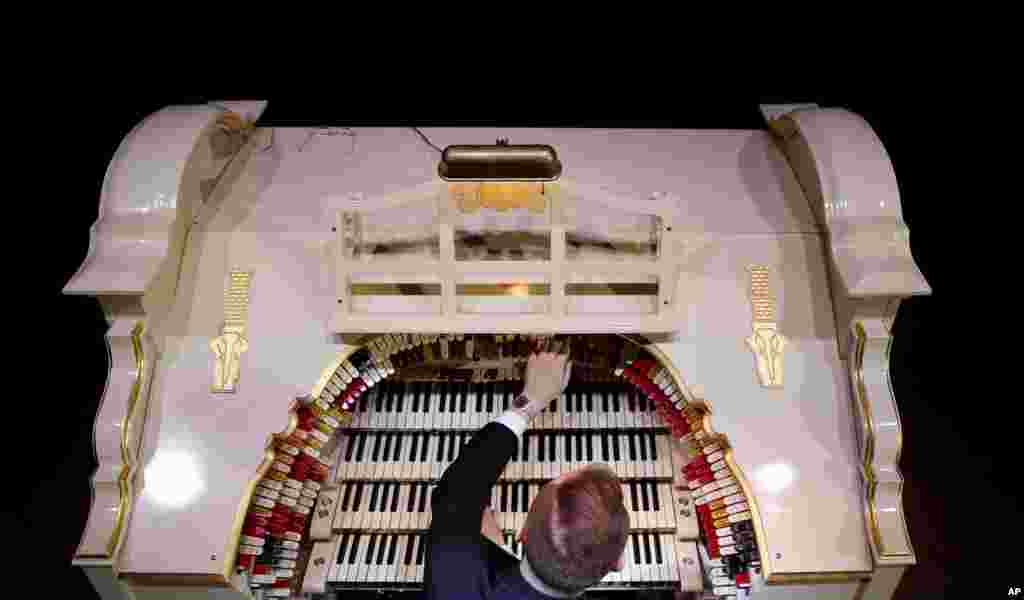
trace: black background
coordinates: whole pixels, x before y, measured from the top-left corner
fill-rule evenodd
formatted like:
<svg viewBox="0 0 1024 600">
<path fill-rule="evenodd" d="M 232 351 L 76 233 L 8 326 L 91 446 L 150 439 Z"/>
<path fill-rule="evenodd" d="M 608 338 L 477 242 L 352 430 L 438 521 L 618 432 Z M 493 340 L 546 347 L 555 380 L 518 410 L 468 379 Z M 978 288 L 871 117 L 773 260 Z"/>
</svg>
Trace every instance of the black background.
<svg viewBox="0 0 1024 600">
<path fill-rule="evenodd" d="M 613 103 L 547 99 L 507 103 L 397 97 L 389 101 L 341 94 L 339 98 L 311 102 L 272 98 L 260 126 L 488 125 L 517 126 L 759 129 L 765 127 L 757 106 L 759 102 L 810 102 L 849 109 L 864 116 L 882 140 L 892 160 L 899 184 L 913 255 L 933 289 L 933 296 L 908 299 L 903 303 L 896 322 L 892 359 L 893 379 L 902 417 L 904 439 L 901 466 L 905 479 L 904 502 L 919 563 L 905 574 L 897 598 L 938 597 L 952 582 L 951 568 L 961 560 L 961 546 L 945 524 L 964 511 L 946 500 L 967 479 L 982 481 L 986 523 L 1020 521 L 1020 506 L 1012 495 L 1015 484 L 996 460 L 990 437 L 973 435 L 964 419 L 963 396 L 948 377 L 950 318 L 958 312 L 957 249 L 948 236 L 956 228 L 939 156 L 943 145 L 941 121 L 912 96 L 864 98 L 848 95 L 820 95 L 757 97 L 690 105 L 673 96 L 656 102 L 646 98 Z M 87 116 L 76 123 L 73 148 L 59 157 L 60 168 L 48 171 L 54 182 L 69 189 L 59 204 L 60 218 L 48 219 L 47 231 L 55 242 L 45 256 L 46 308 L 60 317 L 63 349 L 73 358 L 64 369 L 59 411 L 47 411 L 46 444 L 37 450 L 27 503 L 17 510 L 15 536 L 33 541 L 34 565 L 42 569 L 47 587 L 73 593 L 75 598 L 93 598 L 93 592 L 81 571 L 69 565 L 85 525 L 91 497 L 89 480 L 96 467 L 91 429 L 108 370 L 103 314 L 93 299 L 60 295 L 60 291 L 86 256 L 90 225 L 96 220 L 101 179 L 120 140 L 145 116 L 165 106 L 265 95 L 235 95 L 120 97 L 87 101 L 79 110 Z M 971 582 L 1004 598 L 1008 585 L 1023 585 L 1000 577 L 1016 570 L 1011 568 Z"/>
</svg>

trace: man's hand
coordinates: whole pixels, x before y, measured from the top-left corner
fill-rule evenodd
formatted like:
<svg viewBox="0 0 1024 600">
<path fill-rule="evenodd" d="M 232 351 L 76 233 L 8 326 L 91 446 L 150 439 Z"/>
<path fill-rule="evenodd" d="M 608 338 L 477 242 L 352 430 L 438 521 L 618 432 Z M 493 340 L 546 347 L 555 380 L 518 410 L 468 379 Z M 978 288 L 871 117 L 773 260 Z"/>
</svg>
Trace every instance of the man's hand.
<svg viewBox="0 0 1024 600">
<path fill-rule="evenodd" d="M 548 404 L 562 393 L 568 384 L 571 374 L 571 363 L 567 355 L 544 352 L 539 354 L 531 354 L 528 360 L 526 372 L 526 382 L 523 393 L 514 401 L 514 407 L 528 416 L 532 417 L 541 412 Z"/>
</svg>

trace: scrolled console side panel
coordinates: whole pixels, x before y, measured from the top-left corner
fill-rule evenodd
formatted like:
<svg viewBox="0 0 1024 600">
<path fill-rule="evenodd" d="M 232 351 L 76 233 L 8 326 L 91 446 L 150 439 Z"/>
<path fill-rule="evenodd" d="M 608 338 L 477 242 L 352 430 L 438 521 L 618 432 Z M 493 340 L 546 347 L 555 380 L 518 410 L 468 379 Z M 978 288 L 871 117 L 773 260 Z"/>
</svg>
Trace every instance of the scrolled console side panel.
<svg viewBox="0 0 1024 600">
<path fill-rule="evenodd" d="M 916 562 L 906 526 L 902 503 L 902 480 L 898 466 L 902 437 L 899 416 L 888 370 L 891 327 L 902 298 L 932 293 L 912 256 L 895 173 L 881 140 L 862 117 L 842 109 L 798 109 L 770 121 L 820 224 L 827 230 L 828 269 L 835 313 L 838 350 L 849 371 L 852 404 L 861 455 L 865 521 L 871 552 L 876 566 L 910 565 Z"/>
<path fill-rule="evenodd" d="M 856 321 L 853 326 L 853 345 L 850 375 L 853 386 L 853 410 L 857 420 L 863 466 L 862 476 L 866 499 L 865 515 L 873 556 L 877 565 L 908 565 L 916 562 L 903 511 L 902 498 L 903 479 L 899 469 L 899 459 L 902 446 L 902 436 L 899 413 L 892 390 L 889 368 L 889 352 L 892 340 L 888 327 L 879 319 Z"/>
<path fill-rule="evenodd" d="M 94 426 L 94 438 L 98 467 L 93 476 L 93 504 L 73 564 L 84 568 L 97 590 L 106 591 L 105 596 L 120 597 L 116 583 L 116 560 L 122 546 L 139 484 L 138 469 L 148 407 L 149 388 L 152 378 L 155 348 L 145 329 L 145 321 L 126 318 L 113 320 L 107 334 L 110 370 Z"/>
</svg>

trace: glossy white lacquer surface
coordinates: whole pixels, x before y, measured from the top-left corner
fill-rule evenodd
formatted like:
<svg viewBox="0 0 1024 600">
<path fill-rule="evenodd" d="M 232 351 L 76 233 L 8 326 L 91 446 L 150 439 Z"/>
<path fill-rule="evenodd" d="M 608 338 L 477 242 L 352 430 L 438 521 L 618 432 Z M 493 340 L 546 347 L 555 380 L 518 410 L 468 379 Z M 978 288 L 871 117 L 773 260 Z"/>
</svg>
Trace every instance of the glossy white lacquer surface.
<svg viewBox="0 0 1024 600">
<path fill-rule="evenodd" d="M 679 323 L 680 342 L 666 347 L 687 383 L 701 383 L 714 408 L 712 423 L 733 440 L 737 459 L 754 486 L 766 524 L 768 549 L 783 554 L 774 564 L 777 571 L 871 570 L 862 520 L 846 375 L 837 355 L 820 239 L 809 208 L 765 132 L 612 132 L 425 129 L 436 144 L 487 143 L 500 136 L 522 143 L 551 143 L 557 147 L 568 177 L 607 187 L 634 202 L 648 202 L 652 192 L 666 190 L 684 228 L 710 236 L 705 249 L 689 258 L 680 290 L 687 316 Z M 438 155 L 411 131 L 400 129 L 355 129 L 356 136 L 315 136 L 301 153 L 296 149 L 308 135 L 306 130 L 277 130 L 274 148 L 252 155 L 230 193 L 193 232 L 185 258 L 179 301 L 152 394 L 160 399 L 160 427 L 124 555 L 123 573 L 219 573 L 240 498 L 261 460 L 268 434 L 285 428 L 287 407 L 296 394 L 307 392 L 339 349 L 326 328 L 335 304 L 331 244 L 335 210 L 346 207 L 353 192 L 367 198 L 420 185 L 434 177 Z M 780 278 L 774 286 L 779 300 L 780 329 L 792 342 L 786 353 L 786 386 L 768 391 L 757 383 L 753 359 L 743 341 L 750 333 L 747 265 L 767 263 Z M 233 267 L 252 271 L 247 352 L 242 359 L 238 394 L 214 396 L 208 392 L 214 366 L 206 342 L 218 333 L 226 274 Z"/>
<path fill-rule="evenodd" d="M 726 434 L 734 447 L 734 458 L 744 472 L 757 499 L 765 534 L 764 545 L 774 573 L 850 571 L 870 571 L 873 565 L 865 543 L 857 447 L 851 415 L 848 379 L 836 347 L 821 241 L 816 235 L 751 236 L 722 239 L 718 251 L 707 257 L 700 270 L 686 275 L 687 316 L 678 341 L 658 345 L 668 354 L 688 385 L 699 384 L 712 409 L 711 422 L 716 431 Z M 769 265 L 780 330 L 790 340 L 784 353 L 785 386 L 775 389 L 761 387 L 756 377 L 753 360 L 742 339 L 750 332 L 750 308 L 746 298 L 746 266 L 749 262 Z"/>
<path fill-rule="evenodd" d="M 206 128 L 221 113 L 220 109 L 209 106 L 178 106 L 160 110 L 146 118 L 123 139 L 108 167 L 101 192 L 98 218 L 91 230 L 88 258 L 65 288 L 65 292 L 98 294 L 107 293 L 142 293 L 158 271 L 172 243 L 175 222 L 181 209 L 183 219 L 191 219 L 192 204 L 198 199 L 183 179 L 186 166 L 194 148 Z"/>
<path fill-rule="evenodd" d="M 132 330 L 138 322 L 131 318 L 119 318 L 112 322 L 106 336 L 109 349 L 110 369 L 94 427 L 95 450 L 98 466 L 93 478 L 93 505 L 76 556 L 85 561 L 116 558 L 116 544 L 125 533 L 116 531 L 118 512 L 122 500 L 119 479 L 124 474 L 132 490 L 139 449 L 142 439 L 146 405 L 146 375 L 144 371 L 135 400 L 134 411 L 126 418 L 132 397 L 132 392 L 139 375 L 137 357 L 133 348 Z M 126 443 L 127 457 L 122 454 L 122 439 Z M 122 518 L 127 521 L 131 498 L 126 512 Z M 140 339 L 141 348 L 145 351 L 147 344 Z"/>
<path fill-rule="evenodd" d="M 928 294 L 931 290 L 913 259 L 909 245 L 909 231 L 903 222 L 901 201 L 894 171 L 885 148 L 868 123 L 859 115 L 840 109 L 796 110 L 785 118 L 793 121 L 801 141 L 793 146 L 809 153 L 808 160 L 816 173 L 803 184 L 811 191 L 812 201 L 821 205 L 818 209 L 827 227 L 836 266 L 845 288 L 851 296 Z"/>
</svg>

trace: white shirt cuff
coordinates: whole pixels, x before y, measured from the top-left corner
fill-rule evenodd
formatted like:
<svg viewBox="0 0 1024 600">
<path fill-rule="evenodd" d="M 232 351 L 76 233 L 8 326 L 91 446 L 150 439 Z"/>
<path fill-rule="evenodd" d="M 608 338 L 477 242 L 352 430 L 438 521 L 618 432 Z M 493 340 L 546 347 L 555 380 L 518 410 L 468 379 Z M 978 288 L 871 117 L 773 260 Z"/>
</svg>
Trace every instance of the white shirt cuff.
<svg viewBox="0 0 1024 600">
<path fill-rule="evenodd" d="M 515 411 L 507 410 L 493 422 L 501 423 L 508 428 L 521 440 L 522 434 L 528 426 L 528 420 L 522 415 Z"/>
</svg>

